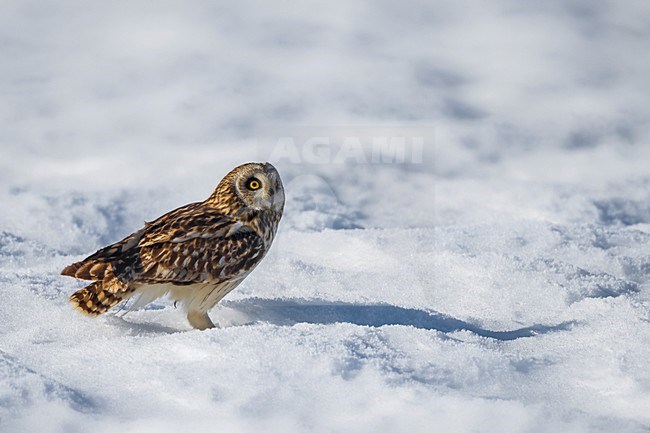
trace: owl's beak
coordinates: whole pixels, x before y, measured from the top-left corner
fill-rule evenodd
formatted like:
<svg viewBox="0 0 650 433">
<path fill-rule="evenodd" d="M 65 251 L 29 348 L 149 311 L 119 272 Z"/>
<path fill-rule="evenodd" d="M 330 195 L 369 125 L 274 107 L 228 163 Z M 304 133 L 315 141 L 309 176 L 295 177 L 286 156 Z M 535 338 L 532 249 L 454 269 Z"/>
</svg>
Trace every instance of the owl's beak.
<svg viewBox="0 0 650 433">
<path fill-rule="evenodd" d="M 269 177 L 277 182 L 276 186 L 270 190 L 271 206 L 270 206 L 274 211 L 278 212 L 282 212 L 284 205 L 285 197 L 279 174 L 274 166 L 267 162 L 264 165 L 264 169 Z"/>
<path fill-rule="evenodd" d="M 272 206 L 273 210 L 277 212 L 281 212 L 283 208 L 285 199 L 283 190 L 282 189 L 278 189 L 273 192 L 271 196 L 272 202 Z"/>
</svg>

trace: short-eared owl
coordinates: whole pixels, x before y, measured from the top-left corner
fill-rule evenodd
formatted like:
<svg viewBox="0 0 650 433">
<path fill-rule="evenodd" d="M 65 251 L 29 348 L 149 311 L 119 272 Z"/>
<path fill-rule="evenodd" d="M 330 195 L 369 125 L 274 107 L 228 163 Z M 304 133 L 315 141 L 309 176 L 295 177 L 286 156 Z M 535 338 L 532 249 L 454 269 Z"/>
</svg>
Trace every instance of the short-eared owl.
<svg viewBox="0 0 650 433">
<path fill-rule="evenodd" d="M 73 294 L 69 299 L 80 311 L 92 316 L 100 315 L 112 307 L 136 294 L 140 296 L 134 306 L 141 306 L 167 293 L 185 308 L 189 322 L 194 328 L 203 329 L 215 327 L 207 312 L 240 283 L 264 257 L 271 245 L 283 212 L 285 196 L 280 177 L 276 169 L 269 163 L 248 163 L 235 168 L 222 179 L 211 196 L 203 202 L 189 204 L 167 213 L 119 242 L 101 249 L 84 260 L 66 267 L 61 274 L 95 282 Z"/>
</svg>

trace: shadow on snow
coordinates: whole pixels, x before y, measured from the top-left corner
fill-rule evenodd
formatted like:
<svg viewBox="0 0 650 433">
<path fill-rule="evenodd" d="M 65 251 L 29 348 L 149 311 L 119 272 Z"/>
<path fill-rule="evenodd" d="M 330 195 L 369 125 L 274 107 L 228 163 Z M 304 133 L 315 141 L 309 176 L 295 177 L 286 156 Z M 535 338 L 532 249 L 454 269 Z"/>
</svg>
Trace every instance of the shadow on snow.
<svg viewBox="0 0 650 433">
<path fill-rule="evenodd" d="M 280 325 L 291 325 L 297 323 L 330 324 L 337 323 L 350 323 L 362 326 L 378 327 L 388 325 L 396 325 L 411 326 L 422 329 L 433 330 L 445 333 L 466 330 L 480 336 L 505 341 L 552 332 L 569 330 L 577 322 L 569 321 L 554 325 L 544 325 L 538 324 L 517 329 L 504 331 L 498 331 L 486 329 L 474 324 L 433 311 L 428 311 L 383 304 L 373 305 L 365 305 L 341 303 L 310 303 L 305 301 L 295 300 L 261 299 L 252 298 L 238 301 L 224 301 L 222 305 L 245 314 L 255 320 Z"/>
</svg>

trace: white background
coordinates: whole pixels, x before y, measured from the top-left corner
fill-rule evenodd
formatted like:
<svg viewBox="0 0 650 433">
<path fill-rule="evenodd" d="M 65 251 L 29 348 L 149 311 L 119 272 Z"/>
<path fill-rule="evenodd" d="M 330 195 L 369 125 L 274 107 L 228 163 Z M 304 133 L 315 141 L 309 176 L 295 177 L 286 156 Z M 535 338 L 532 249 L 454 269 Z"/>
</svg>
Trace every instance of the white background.
<svg viewBox="0 0 650 433">
<path fill-rule="evenodd" d="M 650 8 L 646 1 L 342 2 L 36 2 L 3 0 L 0 4 L 0 382 L 0 431 L 7 432 L 260 432 L 641 432 L 650 429 L 650 103 Z M 263 263 L 210 314 L 223 328 L 201 332 L 190 330 L 181 311 L 163 299 L 142 310 L 88 319 L 71 310 L 67 297 L 83 283 L 57 275 L 63 267 L 128 234 L 170 209 L 206 198 L 222 176 L 237 164 L 266 158 L 277 134 L 296 135 L 302 124 L 318 132 L 348 126 L 407 135 L 416 130 L 428 131 L 423 161 L 417 164 L 296 164 L 274 160 L 288 190 L 286 212 L 273 248 Z"/>
</svg>

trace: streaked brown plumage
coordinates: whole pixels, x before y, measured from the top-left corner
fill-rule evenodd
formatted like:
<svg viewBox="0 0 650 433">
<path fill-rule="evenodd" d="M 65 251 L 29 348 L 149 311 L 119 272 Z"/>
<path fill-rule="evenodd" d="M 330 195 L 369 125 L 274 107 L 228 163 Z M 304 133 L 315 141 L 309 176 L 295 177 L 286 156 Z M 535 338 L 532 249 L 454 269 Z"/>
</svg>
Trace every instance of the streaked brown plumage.
<svg viewBox="0 0 650 433">
<path fill-rule="evenodd" d="M 262 259 L 270 247 L 282 215 L 284 204 L 284 191 L 278 172 L 271 164 L 248 163 L 235 168 L 223 178 L 211 196 L 203 202 L 189 204 L 164 215 L 122 240 L 99 250 L 84 260 L 66 267 L 61 274 L 93 281 L 90 285 L 74 293 L 69 299 L 80 311 L 92 316 L 99 315 L 135 294 L 141 296 L 136 304 L 143 305 L 167 293 L 186 308 L 191 326 L 200 329 L 215 327 L 206 313 L 246 277 Z"/>
</svg>

